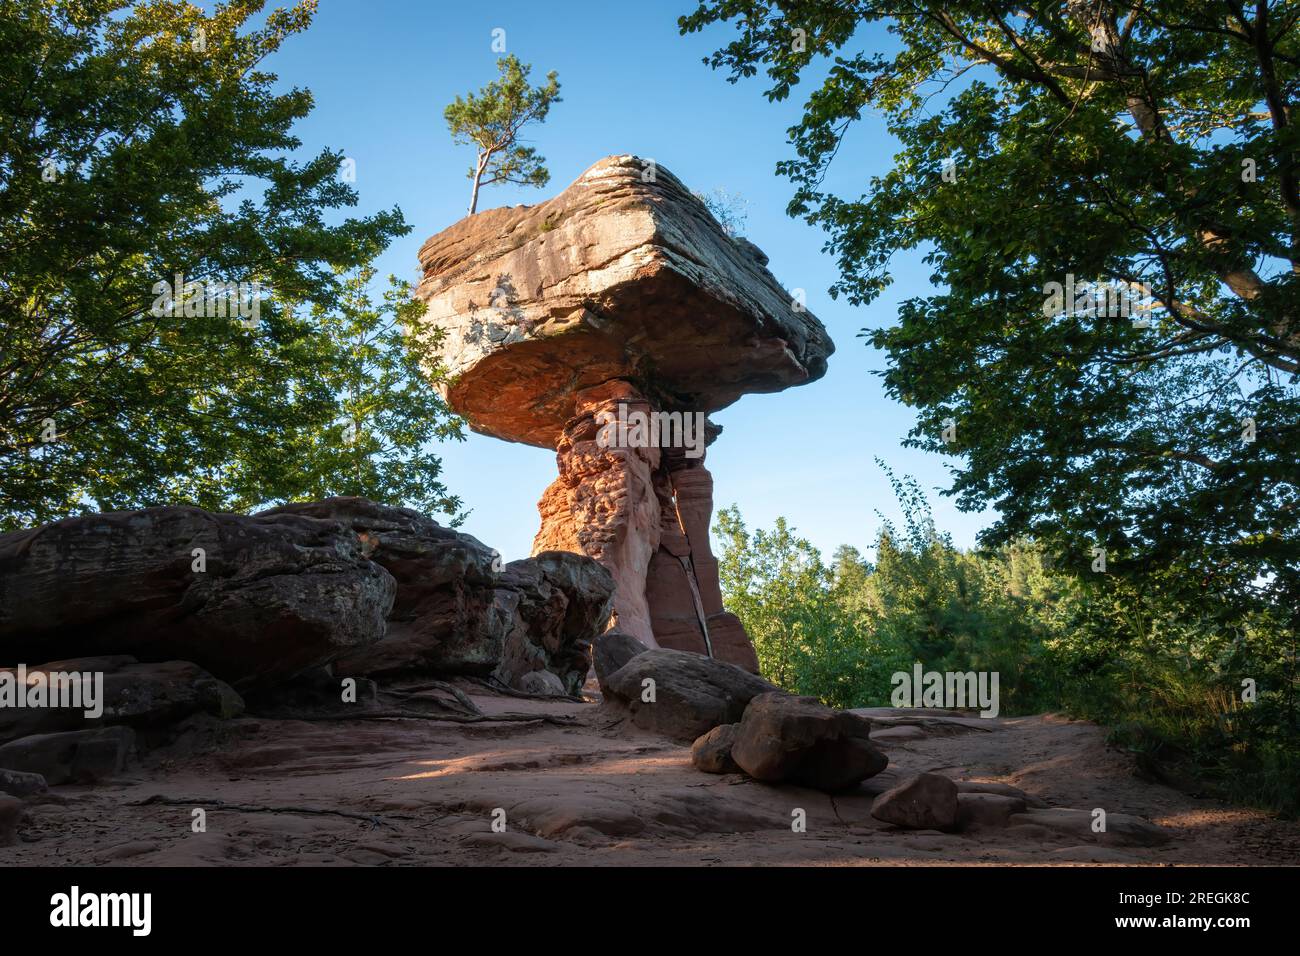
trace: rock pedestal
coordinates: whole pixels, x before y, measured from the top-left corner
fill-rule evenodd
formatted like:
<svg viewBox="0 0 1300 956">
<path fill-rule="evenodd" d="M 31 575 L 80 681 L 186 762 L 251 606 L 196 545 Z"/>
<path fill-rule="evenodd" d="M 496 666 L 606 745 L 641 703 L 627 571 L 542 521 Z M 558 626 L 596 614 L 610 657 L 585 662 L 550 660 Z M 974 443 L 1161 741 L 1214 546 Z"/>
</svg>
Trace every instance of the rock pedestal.
<svg viewBox="0 0 1300 956">
<path fill-rule="evenodd" d="M 590 556 L 610 570 L 616 585 L 612 625 L 650 646 L 695 651 L 756 671 L 758 660 L 739 620 L 724 610 L 708 534 L 713 510 L 712 478 L 704 464 L 704 446 L 721 431 L 706 418 L 749 392 L 773 392 L 821 378 L 833 347 L 822 324 L 766 270 L 767 258 L 751 243 L 729 237 L 701 202 L 661 165 L 632 156 L 613 156 L 596 163 L 561 194 L 536 206 L 490 210 L 465 219 L 427 241 L 419 254 L 425 276 L 416 293 L 426 302 L 426 361 L 437 369 L 447 403 L 478 432 L 556 450 L 558 476 L 538 502 L 542 520 L 533 551 L 566 550 Z M 674 416 L 693 427 L 663 435 L 610 441 L 610 422 L 636 416 Z"/>
<path fill-rule="evenodd" d="M 717 563 L 708 538 L 713 509 L 712 478 L 700 457 L 687 459 L 682 449 L 601 442 L 602 422 L 617 421 L 618 409 L 650 415 L 658 411 L 631 383 L 616 379 L 575 395 L 575 417 L 567 423 L 557 443 L 558 476 L 539 501 L 542 523 L 532 551 L 571 550 L 593 557 L 610 570 L 617 584 L 611 625 L 647 644 L 705 654 L 756 672 L 758 660 L 738 618 L 723 610 Z"/>
</svg>

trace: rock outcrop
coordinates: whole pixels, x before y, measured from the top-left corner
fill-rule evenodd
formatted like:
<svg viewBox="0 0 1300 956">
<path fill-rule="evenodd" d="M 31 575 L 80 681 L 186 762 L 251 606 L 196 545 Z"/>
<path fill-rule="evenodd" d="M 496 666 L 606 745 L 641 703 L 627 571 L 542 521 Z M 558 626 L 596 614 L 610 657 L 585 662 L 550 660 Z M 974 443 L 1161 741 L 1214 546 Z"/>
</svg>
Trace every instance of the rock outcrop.
<svg viewBox="0 0 1300 956">
<path fill-rule="evenodd" d="M 446 400 L 477 432 L 557 450 L 558 477 L 538 502 L 542 520 L 533 552 L 564 550 L 591 556 L 610 570 L 616 584 L 613 624 L 649 646 L 695 651 L 756 671 L 757 659 L 738 619 L 724 610 L 708 533 L 713 509 L 712 479 L 704 464 L 704 448 L 721 431 L 706 418 L 749 392 L 773 392 L 820 378 L 833 347 L 822 325 L 766 269 L 766 257 L 751 243 L 730 238 L 698 199 L 664 168 L 631 155 L 600 160 L 559 195 L 536 206 L 491 210 L 467 218 L 427 241 L 419 254 L 425 276 L 416 293 L 427 303 L 426 321 L 442 336 L 431 341 L 429 357 L 451 372 Z"/>
<path fill-rule="evenodd" d="M 590 642 L 607 627 L 614 584 L 609 572 L 593 559 L 566 551 L 545 553 L 502 567 L 497 552 L 416 512 L 351 497 L 274 508 L 253 516 L 209 513 L 193 507 L 167 507 L 77 517 L 0 537 L 0 664 L 60 659 L 28 670 L 98 671 L 105 675 L 107 723 L 170 723 L 198 710 L 226 716 L 242 707 L 232 687 L 257 692 L 316 675 L 328 665 L 338 677 L 420 672 L 491 677 L 513 688 L 530 672 L 551 671 L 567 695 L 578 692 L 589 670 Z M 83 726 L 57 710 L 0 712 L 0 739 Z"/>
<path fill-rule="evenodd" d="M 52 786 L 67 783 L 93 783 L 109 778 L 122 771 L 135 746 L 135 732 L 125 725 L 27 736 L 0 746 L 0 768 L 40 775 Z"/>
<path fill-rule="evenodd" d="M 194 664 L 184 661 L 141 663 L 128 656 L 113 656 L 56 661 L 24 668 L 29 683 L 39 676 L 49 682 L 49 675 L 102 675 L 102 698 L 96 702 L 102 711 L 98 717 L 87 718 L 84 709 L 61 707 L 0 707 L 0 743 L 26 736 L 122 724 L 144 731 L 173 725 L 194 714 L 205 713 L 222 719 L 237 716 L 244 711 L 244 702 L 233 689 Z M 0 676 L 14 675 L 14 668 L 0 668 Z"/>
<path fill-rule="evenodd" d="M 589 670 L 590 641 L 603 631 L 609 618 L 614 584 L 608 572 L 595 560 L 565 551 L 543 553 L 502 566 L 499 554 L 469 535 L 450 529 L 413 510 L 381 505 L 362 498 L 335 497 L 323 501 L 289 505 L 262 512 L 263 516 L 297 515 L 344 524 L 359 537 L 364 554 L 390 574 L 395 582 L 395 598 L 383 638 L 338 658 L 333 671 L 340 676 L 382 676 L 421 671 L 450 675 L 491 676 L 507 686 L 524 689 L 521 683 L 529 673 L 546 670 L 556 675 L 563 694 L 577 694 Z"/>
<path fill-rule="evenodd" d="M 382 638 L 395 593 L 392 575 L 367 558 L 357 535 L 337 522 L 287 514 L 255 517 L 208 512 L 192 507 L 158 507 L 143 510 L 86 515 L 0 536 L 0 661 L 6 664 L 92 656 L 129 655 L 145 661 L 189 660 L 237 688 L 286 680 Z"/>
</svg>

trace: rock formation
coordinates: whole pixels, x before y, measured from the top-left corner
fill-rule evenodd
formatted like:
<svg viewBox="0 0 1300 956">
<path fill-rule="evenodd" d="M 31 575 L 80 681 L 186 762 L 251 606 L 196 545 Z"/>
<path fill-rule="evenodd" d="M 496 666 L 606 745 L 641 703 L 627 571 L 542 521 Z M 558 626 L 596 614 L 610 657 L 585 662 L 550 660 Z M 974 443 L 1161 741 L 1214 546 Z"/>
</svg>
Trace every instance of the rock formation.
<svg viewBox="0 0 1300 956">
<path fill-rule="evenodd" d="M 501 567 L 498 554 L 471 536 L 442 526 L 421 514 L 352 497 L 278 507 L 257 515 L 215 514 L 191 507 L 166 507 L 76 517 L 0 537 L 0 669 L 7 665 L 93 656 L 99 663 L 85 669 L 106 672 L 110 709 L 127 713 L 148 703 L 147 713 L 173 716 L 183 709 L 222 711 L 234 691 L 271 689 L 329 667 L 337 677 L 426 673 L 488 677 L 516 689 L 531 671 L 550 670 L 564 693 L 576 693 L 588 674 L 590 641 L 606 628 L 614 582 L 597 561 L 568 552 L 545 553 Z M 9 725 L 0 713 L 0 742 L 5 735 Z"/>
<path fill-rule="evenodd" d="M 243 714 L 339 718 L 350 707 L 355 713 L 454 714 L 447 719 L 487 720 L 463 692 L 436 678 L 465 678 L 512 696 L 569 697 L 578 694 L 590 669 L 591 642 L 606 630 L 615 585 L 610 573 L 592 558 L 566 551 L 546 552 L 501 567 L 499 554 L 469 535 L 445 527 L 414 511 L 351 496 L 278 507 L 256 515 L 216 514 L 192 507 L 165 507 L 73 517 L 33 529 L 0 535 L 0 793 L 27 798 L 59 783 L 95 783 L 118 775 L 133 756 L 155 751 L 204 726 L 230 723 Z M 453 695 L 450 701 L 428 697 L 434 689 Z"/>
<path fill-rule="evenodd" d="M 736 729 L 731 756 L 738 767 L 751 777 L 768 782 L 789 782 L 830 792 L 848 789 L 885 769 L 889 759 L 870 741 L 871 721 L 859 715 L 827 707 L 815 698 L 770 693 L 757 696 L 750 701 Z"/>
<path fill-rule="evenodd" d="M 564 550 L 591 556 L 610 570 L 616 582 L 613 625 L 649 646 L 695 651 L 756 671 L 756 657 L 738 619 L 724 610 L 708 533 L 713 509 L 712 478 L 704 464 L 704 447 L 721 431 L 705 417 L 751 392 L 773 392 L 820 378 L 833 347 L 822 324 L 776 282 L 757 246 L 728 236 L 703 205 L 669 171 L 634 156 L 614 156 L 598 162 L 559 195 L 536 206 L 495 209 L 469 217 L 427 241 L 419 253 L 424 275 L 417 294 L 426 302 L 430 353 L 454 376 L 444 390 L 448 403 L 478 432 L 556 450 L 559 476 L 538 502 L 542 520 L 533 551 Z"/>
<path fill-rule="evenodd" d="M 524 690 L 530 673 L 548 671 L 556 678 L 547 684 L 562 694 L 577 694 L 588 672 L 591 640 L 605 629 L 615 582 L 596 561 L 567 551 L 545 552 L 502 566 L 499 554 L 470 535 L 440 526 L 436 521 L 409 509 L 384 506 L 361 498 L 339 497 L 285 506 L 261 513 L 260 518 L 291 514 L 342 523 L 361 538 L 363 553 L 395 580 L 395 597 L 384 635 L 376 642 L 345 653 L 334 661 L 334 673 L 344 676 L 381 676 L 413 672 L 492 677 L 504 685 Z"/>
<path fill-rule="evenodd" d="M 692 653 L 657 647 L 638 654 L 606 678 L 607 691 L 604 703 L 607 710 L 617 713 L 627 713 L 632 726 L 688 744 L 719 725 L 739 722 L 751 700 L 760 695 L 780 692 L 775 686 L 737 666 Z"/>
<path fill-rule="evenodd" d="M 358 535 L 336 523 L 295 515 L 251 517 L 181 506 L 85 515 L 0 537 L 0 664 L 110 655 L 131 655 L 142 661 L 191 661 L 236 688 L 286 680 L 382 638 L 394 597 L 394 578 L 364 555 Z"/>
</svg>

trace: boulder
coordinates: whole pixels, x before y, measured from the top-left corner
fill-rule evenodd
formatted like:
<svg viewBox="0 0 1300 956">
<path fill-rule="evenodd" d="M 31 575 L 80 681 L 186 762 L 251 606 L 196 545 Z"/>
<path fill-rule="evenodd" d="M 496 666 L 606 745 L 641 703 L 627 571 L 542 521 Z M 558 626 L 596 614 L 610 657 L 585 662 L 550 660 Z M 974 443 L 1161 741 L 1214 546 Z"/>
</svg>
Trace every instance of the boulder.
<svg viewBox="0 0 1300 956">
<path fill-rule="evenodd" d="M 193 507 L 158 507 L 142 510 L 87 515 L 0 536 L 0 660 L 6 663 L 126 654 L 145 661 L 185 660 L 237 687 L 279 682 L 381 639 L 396 590 L 392 576 L 366 557 L 356 534 L 338 522 L 288 514 L 252 517 L 211 513 Z"/>
<path fill-rule="evenodd" d="M 361 497 L 333 497 L 319 501 L 284 505 L 259 513 L 264 517 L 284 515 L 304 516 L 343 524 L 359 537 L 363 554 L 393 576 L 396 588 L 384 640 L 391 645 L 409 641 L 425 648 L 427 658 L 445 661 L 448 670 L 479 662 L 490 670 L 494 657 L 478 633 L 492 601 L 492 590 L 500 570 L 500 555 L 471 536 L 439 525 L 436 521 L 411 509 L 382 505 Z M 360 648 L 349 660 L 365 655 L 367 648 Z M 383 648 L 372 648 L 373 653 L 383 656 Z"/>
<path fill-rule="evenodd" d="M 757 658 L 739 620 L 723 611 L 707 532 L 713 504 L 712 480 L 703 463 L 704 445 L 719 433 L 706 417 L 751 392 L 774 392 L 822 377 L 833 347 L 823 325 L 780 285 L 757 246 L 732 239 L 698 198 L 667 170 L 651 161 L 627 155 L 601 159 L 558 195 L 538 205 L 488 210 L 466 218 L 426 241 L 419 254 L 424 276 L 415 294 L 427 304 L 428 346 L 451 375 L 439 384 L 449 405 L 481 433 L 556 450 L 558 477 L 538 502 L 542 520 L 533 551 L 570 550 L 599 560 L 615 577 L 615 626 L 648 645 L 690 650 L 757 671 Z M 602 443 L 602 423 L 621 409 L 689 422 L 692 433 L 647 443 Z"/>
<path fill-rule="evenodd" d="M 877 796 L 872 804 L 871 815 L 880 821 L 908 829 L 947 830 L 956 826 L 958 811 L 958 791 L 954 781 L 935 773 L 922 773 Z"/>
<path fill-rule="evenodd" d="M 1156 846 L 1169 842 L 1171 837 L 1168 831 L 1137 816 L 1118 812 L 1106 812 L 1104 831 L 1096 832 L 1093 828 L 1095 818 L 1092 811 L 1083 809 L 1048 808 L 1034 809 L 1013 815 L 1010 820 L 1011 825 L 1034 825 L 1043 827 L 1057 834 L 1107 846 Z"/>
<path fill-rule="evenodd" d="M 539 670 L 526 673 L 517 682 L 518 689 L 527 693 L 543 696 L 567 696 L 568 693 L 564 684 L 556 674 L 546 670 Z"/>
<path fill-rule="evenodd" d="M 606 632 L 595 639 L 592 646 L 592 664 L 601 692 L 608 695 L 607 678 L 638 654 L 645 652 L 648 648 L 640 641 L 630 635 L 614 630 Z"/>
<path fill-rule="evenodd" d="M 0 768 L 0 794 L 22 798 L 46 791 L 48 782 L 40 774 Z"/>
<path fill-rule="evenodd" d="M 751 699 L 761 694 L 780 692 L 774 685 L 736 666 L 689 652 L 655 648 L 637 655 L 608 678 L 607 704 L 628 710 L 635 726 L 688 744 L 718 725 L 739 721 Z"/>
<path fill-rule="evenodd" d="M 122 771 L 135 743 L 135 732 L 124 725 L 94 729 L 28 736 L 0 746 L 0 767 L 42 775 L 50 786 L 66 783 L 94 783 L 113 776 Z"/>
<path fill-rule="evenodd" d="M 736 737 L 737 724 L 725 724 L 714 728 L 694 741 L 691 752 L 693 765 L 699 770 L 707 773 L 722 774 L 740 772 L 740 768 L 733 759 L 732 752 Z"/>
<path fill-rule="evenodd" d="M 569 552 L 547 552 L 506 565 L 497 592 L 500 606 L 510 609 L 510 625 L 494 675 L 505 684 L 522 688 L 519 682 L 528 674 L 543 669 L 556 676 L 566 695 L 578 695 L 591 667 L 591 642 L 603 632 L 609 620 L 614 584 L 609 572 L 593 559 Z"/>
<path fill-rule="evenodd" d="M 756 779 L 768 782 L 786 782 L 829 792 L 848 789 L 885 769 L 889 759 L 870 742 L 871 721 L 846 711 L 833 710 L 811 697 L 797 697 L 778 692 L 758 695 L 750 701 L 736 730 L 731 757 L 743 771 Z"/>
<path fill-rule="evenodd" d="M 534 564 L 549 584 L 563 593 L 567 600 L 562 626 L 554 641 L 556 646 L 569 642 L 582 642 L 585 667 L 590 665 L 590 644 L 604 631 L 610 620 L 614 583 L 609 571 L 597 562 L 582 555 L 562 550 L 535 553 L 533 557 L 512 563 L 506 567 Z"/>
<path fill-rule="evenodd" d="M 510 620 L 494 605 L 496 584 L 501 567 L 499 554 L 473 537 L 448 528 L 411 509 L 381 505 L 361 497 L 333 497 L 320 501 L 289 504 L 259 513 L 262 518 L 310 518 L 343 525 L 358 537 L 361 552 L 394 580 L 394 599 L 381 640 L 361 645 L 339 658 L 334 669 L 341 676 L 362 676 L 422 669 L 450 674 L 489 674 L 499 661 Z"/>
<path fill-rule="evenodd" d="M 82 658 L 51 662 L 26 668 L 28 682 L 37 674 L 91 675 L 102 674 L 102 715 L 96 718 L 85 717 L 85 708 L 44 707 L 0 708 L 0 743 L 26 736 L 118 724 L 127 724 L 141 729 L 167 727 L 197 713 L 206 713 L 223 719 L 238 716 L 245 709 L 242 699 L 233 689 L 194 664 L 183 661 L 141 663 L 129 656 Z M 13 668 L 0 668 L 0 675 L 16 673 Z"/>
<path fill-rule="evenodd" d="M 977 792 L 964 792 L 958 791 L 957 828 L 963 831 L 971 830 L 1004 828 L 1010 824 L 1011 816 L 1026 811 L 1026 802 L 1018 797 L 993 793 Z"/>
<path fill-rule="evenodd" d="M 383 676 L 423 672 L 451 675 L 492 676 L 515 688 L 527 674 L 543 668 L 555 674 L 567 695 L 578 692 L 589 668 L 589 644 L 608 623 L 613 584 L 608 572 L 592 559 L 568 552 L 546 553 L 502 566 L 500 555 L 470 535 L 452 530 L 413 510 L 377 504 L 361 497 L 335 497 L 323 501 L 288 505 L 262 512 L 262 516 L 297 515 L 343 523 L 360 537 L 365 554 L 394 577 L 396 592 L 384 639 L 339 658 L 333 670 L 340 676 Z"/>
</svg>

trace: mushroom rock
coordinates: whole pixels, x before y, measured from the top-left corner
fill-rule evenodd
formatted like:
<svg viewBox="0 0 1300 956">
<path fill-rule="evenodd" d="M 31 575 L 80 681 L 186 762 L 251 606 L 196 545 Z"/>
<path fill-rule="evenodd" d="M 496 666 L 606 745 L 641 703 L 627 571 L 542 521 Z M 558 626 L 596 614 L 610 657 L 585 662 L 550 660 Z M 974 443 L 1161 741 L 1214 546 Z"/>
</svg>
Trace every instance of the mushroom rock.
<svg viewBox="0 0 1300 956">
<path fill-rule="evenodd" d="M 749 241 L 732 238 L 678 179 L 655 162 L 624 154 L 600 160 L 560 194 L 542 204 L 490 210 L 468 217 L 426 241 L 419 254 L 424 276 L 416 293 L 427 305 L 423 332 L 427 358 L 450 374 L 441 389 L 449 405 L 478 433 L 556 450 L 558 477 L 542 495 L 534 551 L 565 550 L 586 554 L 610 569 L 616 583 L 612 626 L 652 647 L 696 651 L 756 671 L 755 652 L 739 620 L 724 610 L 709 531 L 713 510 L 713 479 L 704 464 L 704 450 L 722 430 L 706 418 L 747 393 L 768 393 L 820 379 L 833 346 L 824 327 L 768 272 L 766 256 Z M 647 420 L 663 428 L 638 429 Z"/>
</svg>

